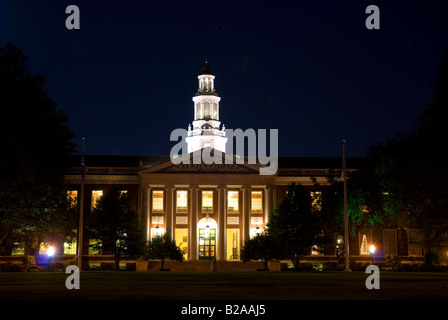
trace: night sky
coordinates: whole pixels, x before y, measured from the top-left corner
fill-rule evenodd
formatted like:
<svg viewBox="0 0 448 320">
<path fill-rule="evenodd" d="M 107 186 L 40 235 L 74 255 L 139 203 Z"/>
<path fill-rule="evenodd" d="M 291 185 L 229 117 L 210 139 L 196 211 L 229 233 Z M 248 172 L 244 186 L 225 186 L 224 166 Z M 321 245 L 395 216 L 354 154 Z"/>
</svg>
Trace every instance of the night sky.
<svg viewBox="0 0 448 320">
<path fill-rule="evenodd" d="M 436 94 L 430 84 L 436 79 L 437 68 L 448 45 L 447 1 L 326 1 L 322 0 L 282 1 L 42 1 L 6 0 L 0 2 L 0 43 L 11 42 L 28 54 L 30 71 L 46 76 L 50 96 L 69 118 L 69 126 L 77 136 L 76 142 L 80 151 L 81 137 L 86 136 L 86 153 L 101 155 L 167 155 L 176 143 L 170 141 L 171 130 L 178 128 L 186 129 L 193 119 L 193 96 L 199 87 L 197 78 L 207 58 L 215 76 L 215 86 L 220 98 L 220 119 L 227 128 L 279 129 L 279 155 L 312 157 L 341 156 L 342 148 L 341 138 L 347 138 L 347 156 L 363 156 L 372 144 L 399 133 L 405 133 L 414 129 L 413 123 Z M 65 27 L 66 7 L 73 4 L 80 8 L 80 30 L 69 30 Z M 365 25 L 367 5 L 376 4 L 380 10 L 380 30 L 368 30 Z"/>
</svg>

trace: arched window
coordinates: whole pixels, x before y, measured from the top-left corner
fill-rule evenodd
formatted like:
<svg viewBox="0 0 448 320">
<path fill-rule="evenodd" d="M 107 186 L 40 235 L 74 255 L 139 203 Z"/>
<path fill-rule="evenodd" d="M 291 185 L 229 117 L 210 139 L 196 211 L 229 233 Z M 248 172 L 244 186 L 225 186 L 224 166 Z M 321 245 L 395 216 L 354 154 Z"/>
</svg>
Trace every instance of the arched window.
<svg viewBox="0 0 448 320">
<path fill-rule="evenodd" d="M 212 119 L 218 120 L 217 104 L 218 103 L 213 103 Z"/>
<path fill-rule="evenodd" d="M 204 119 L 210 119 L 210 104 L 207 100 L 204 104 Z"/>
<path fill-rule="evenodd" d="M 195 112 L 195 120 L 202 118 L 201 117 L 201 105 L 200 103 L 196 103 Z"/>
</svg>

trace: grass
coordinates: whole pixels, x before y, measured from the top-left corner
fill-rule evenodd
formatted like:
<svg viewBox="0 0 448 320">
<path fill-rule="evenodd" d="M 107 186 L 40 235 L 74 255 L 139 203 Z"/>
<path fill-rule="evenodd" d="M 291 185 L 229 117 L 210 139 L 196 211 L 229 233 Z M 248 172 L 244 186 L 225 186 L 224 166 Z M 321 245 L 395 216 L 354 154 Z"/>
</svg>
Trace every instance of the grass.
<svg viewBox="0 0 448 320">
<path fill-rule="evenodd" d="M 92 299 L 109 300 L 264 300 L 368 300 L 372 299 L 389 300 L 432 300 L 448 299 L 448 274 L 442 273 L 380 272 L 380 290 L 368 290 L 365 286 L 365 281 L 369 275 L 362 272 L 274 272 L 214 273 L 138 272 L 90 271 L 81 273 L 79 290 L 69 290 L 64 286 L 68 274 L 58 272 L 0 273 L 0 300 L 88 300 Z"/>
</svg>

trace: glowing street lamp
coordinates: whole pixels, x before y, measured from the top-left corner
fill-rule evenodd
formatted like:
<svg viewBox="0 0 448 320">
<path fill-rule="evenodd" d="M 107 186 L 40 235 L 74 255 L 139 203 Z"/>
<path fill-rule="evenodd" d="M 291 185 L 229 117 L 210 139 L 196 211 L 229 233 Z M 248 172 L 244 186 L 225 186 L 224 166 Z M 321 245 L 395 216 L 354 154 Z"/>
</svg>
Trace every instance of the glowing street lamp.
<svg viewBox="0 0 448 320">
<path fill-rule="evenodd" d="M 50 270 L 51 272 L 51 259 L 54 255 L 55 254 L 55 250 L 53 246 L 49 246 L 47 249 L 47 255 L 49 258 Z"/>
<path fill-rule="evenodd" d="M 47 255 L 50 257 L 52 257 L 55 253 L 54 247 L 53 246 L 49 246 L 47 249 Z"/>
<path fill-rule="evenodd" d="M 372 259 L 372 266 L 374 263 L 373 256 L 375 252 L 376 249 L 374 245 L 372 245 L 374 244 L 370 245 L 369 250 L 370 255 L 371 253 Z"/>
</svg>

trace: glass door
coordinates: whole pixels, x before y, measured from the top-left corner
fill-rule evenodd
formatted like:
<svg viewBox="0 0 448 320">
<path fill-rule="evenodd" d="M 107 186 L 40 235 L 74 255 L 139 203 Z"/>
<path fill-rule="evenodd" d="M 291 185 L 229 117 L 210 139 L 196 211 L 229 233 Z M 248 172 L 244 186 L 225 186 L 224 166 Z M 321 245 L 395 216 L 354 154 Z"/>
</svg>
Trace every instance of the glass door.
<svg viewBox="0 0 448 320">
<path fill-rule="evenodd" d="M 199 231 L 199 260 L 211 260 L 215 257 L 216 237 L 216 230 L 217 229 L 205 227 L 207 228 L 200 228 Z"/>
</svg>

